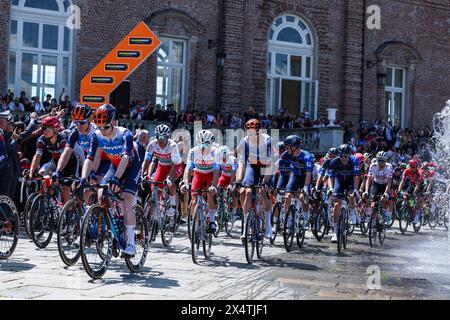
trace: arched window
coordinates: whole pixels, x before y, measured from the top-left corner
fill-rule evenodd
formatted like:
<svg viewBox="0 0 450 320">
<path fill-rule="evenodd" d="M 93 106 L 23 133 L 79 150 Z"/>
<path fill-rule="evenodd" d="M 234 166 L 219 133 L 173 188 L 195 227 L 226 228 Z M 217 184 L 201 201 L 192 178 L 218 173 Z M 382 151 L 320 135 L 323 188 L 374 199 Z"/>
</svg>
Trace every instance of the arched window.
<svg viewBox="0 0 450 320">
<path fill-rule="evenodd" d="M 311 118 L 315 118 L 317 114 L 318 82 L 315 77 L 315 65 L 316 61 L 314 39 L 312 30 L 307 23 L 297 16 L 290 14 L 276 18 L 269 31 L 269 46 L 267 68 L 267 83 L 266 94 L 267 112 L 272 115 L 276 114 L 282 109 L 292 114 L 299 114 L 307 111 Z"/>
<path fill-rule="evenodd" d="M 73 46 L 73 31 L 66 27 L 67 21 L 71 14 L 68 9 L 71 4 L 70 0 L 11 0 L 11 13 L 9 45 L 9 60 L 8 87 L 18 95 L 21 91 L 25 91 L 27 97 L 39 96 L 43 100 L 47 94 L 58 99 L 63 87 L 66 93 L 72 97 L 71 71 Z"/>
</svg>

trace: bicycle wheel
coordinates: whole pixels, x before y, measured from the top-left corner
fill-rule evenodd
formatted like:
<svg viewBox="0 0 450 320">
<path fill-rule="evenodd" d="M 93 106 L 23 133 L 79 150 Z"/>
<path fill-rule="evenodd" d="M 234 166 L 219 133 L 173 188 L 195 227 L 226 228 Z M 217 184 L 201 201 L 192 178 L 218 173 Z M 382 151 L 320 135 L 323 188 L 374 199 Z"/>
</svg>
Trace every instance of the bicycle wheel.
<svg viewBox="0 0 450 320">
<path fill-rule="evenodd" d="M 376 218 L 377 213 L 375 209 L 373 209 L 370 216 L 369 223 L 369 242 L 371 247 L 374 247 L 375 244 L 377 239 L 377 235 L 378 227 L 377 222 L 378 222 Z"/>
<path fill-rule="evenodd" d="M 13 201 L 9 197 L 5 196 L 0 196 L 0 260 L 4 260 L 10 257 L 13 253 L 17 245 L 19 236 L 19 215 L 16 207 Z"/>
<path fill-rule="evenodd" d="M 383 245 L 384 242 L 386 237 L 386 225 L 383 216 L 381 218 L 377 219 L 378 231 L 378 236 L 380 245 Z"/>
<path fill-rule="evenodd" d="M 136 204 L 133 208 L 136 218 L 135 238 L 136 250 L 134 257 L 126 257 L 125 260 L 127 266 L 131 272 L 137 272 L 142 269 L 145 263 L 148 251 L 149 235 L 147 220 L 144 214 L 142 207 Z"/>
<path fill-rule="evenodd" d="M 48 197 L 43 194 L 39 194 L 34 200 L 30 210 L 30 230 L 31 238 L 37 247 L 41 249 L 46 248 L 50 242 L 52 238 L 53 233 L 55 224 L 52 212 L 52 206 Z"/>
<path fill-rule="evenodd" d="M 409 223 L 409 216 L 410 214 L 406 204 L 403 204 L 400 210 L 399 215 L 399 229 L 403 235 L 407 231 Z"/>
<path fill-rule="evenodd" d="M 193 262 L 196 264 L 198 260 L 198 256 L 200 245 L 200 209 L 198 206 L 195 211 L 195 214 L 193 220 L 192 218 L 191 233 L 192 231 L 191 238 L 191 254 Z"/>
<path fill-rule="evenodd" d="M 79 207 L 76 199 L 70 199 L 63 208 L 57 224 L 57 242 L 59 255 L 66 266 L 73 266 L 78 260 L 81 254 L 80 238 L 81 232 L 81 222 L 83 214 L 81 207 Z"/>
<path fill-rule="evenodd" d="M 298 227 L 298 231 L 296 235 L 296 239 L 297 245 L 300 249 L 304 246 L 303 245 L 305 238 L 305 227 L 304 229 L 305 221 L 304 216 L 302 212 L 300 212 L 299 215 Z"/>
<path fill-rule="evenodd" d="M 423 211 L 419 212 L 419 220 L 417 224 L 412 223 L 414 232 L 416 233 L 420 233 L 419 232 L 423 223 L 423 217 L 422 212 Z"/>
<path fill-rule="evenodd" d="M 432 210 L 430 208 L 429 214 L 429 218 L 428 223 L 431 229 L 435 229 L 438 223 L 438 213 L 436 209 Z"/>
<path fill-rule="evenodd" d="M 219 236 L 220 232 L 221 231 L 223 227 L 224 215 L 225 214 L 223 210 L 223 206 L 221 204 L 222 209 L 218 210 L 218 215 L 216 215 L 216 230 L 213 234 L 216 239 Z"/>
<path fill-rule="evenodd" d="M 234 230 L 236 219 L 232 212 L 230 207 L 227 206 L 226 214 L 225 219 L 225 224 L 224 222 L 225 230 L 226 234 L 231 238 L 233 237 L 232 233 Z"/>
<path fill-rule="evenodd" d="M 100 279 L 106 272 L 110 263 L 113 253 L 112 238 L 112 234 L 105 219 L 107 220 L 103 207 L 98 204 L 94 205 L 87 211 L 83 220 L 81 231 L 81 256 L 84 269 L 89 276 L 94 279 Z"/>
<path fill-rule="evenodd" d="M 337 245 L 338 253 L 341 253 L 344 245 L 345 237 L 345 210 L 341 208 L 338 222 L 338 226 Z"/>
<path fill-rule="evenodd" d="M 350 227 L 349 222 L 349 217 L 348 210 L 347 210 L 343 213 L 345 213 L 343 217 L 344 217 L 344 221 L 343 238 L 343 249 L 345 249 L 347 248 L 348 236 L 348 231 Z"/>
<path fill-rule="evenodd" d="M 161 232 L 161 236 L 163 244 L 165 247 L 169 247 L 174 237 L 175 233 L 175 227 L 176 221 L 175 215 L 171 217 L 167 215 L 167 210 L 166 210 L 164 215 L 163 216 L 163 224 Z"/>
<path fill-rule="evenodd" d="M 212 234 L 208 233 L 206 233 L 205 236 L 206 240 L 203 240 L 202 242 L 205 259 L 207 259 L 209 258 L 211 253 L 212 239 Z"/>
<path fill-rule="evenodd" d="M 370 213 L 369 215 L 364 207 L 363 207 L 361 208 L 360 209 L 361 222 L 360 225 L 360 230 L 362 234 L 362 235 L 366 236 L 369 230 L 370 222 Z"/>
<path fill-rule="evenodd" d="M 321 205 L 317 213 L 313 219 L 313 228 L 314 232 L 313 233 L 318 242 L 321 242 L 326 232 L 328 219 L 327 220 L 328 215 L 327 211 L 327 207 L 323 205 Z"/>
<path fill-rule="evenodd" d="M 257 258 L 262 261 L 262 253 L 264 245 L 264 238 L 266 222 L 265 220 L 265 216 L 264 212 L 259 212 L 259 214 L 256 219 L 257 219 L 257 226 L 256 230 L 257 234 L 256 240 L 256 248 Z"/>
<path fill-rule="evenodd" d="M 153 199 L 149 196 L 147 196 L 145 205 L 144 210 L 144 215 L 147 222 L 147 227 L 149 231 L 148 239 L 149 243 L 149 244 L 155 241 L 158 233 L 158 222 L 155 216 L 154 211 Z"/>
<path fill-rule="evenodd" d="M 191 205 L 189 205 L 188 214 L 188 219 L 187 223 L 188 231 L 189 240 L 192 241 L 191 234 L 192 236 L 192 225 L 193 221 L 192 217 L 193 218 L 191 214 L 192 214 L 191 209 Z"/>
<path fill-rule="evenodd" d="M 26 233 L 30 240 L 31 238 L 32 240 L 30 230 L 29 217 L 32 204 L 34 200 L 39 194 L 39 192 L 34 192 L 28 197 L 24 207 L 24 228 Z"/>
<path fill-rule="evenodd" d="M 295 229 L 295 206 L 291 205 L 291 206 L 286 214 L 283 232 L 283 235 L 284 245 L 287 252 L 290 252 L 292 246 Z"/>
<path fill-rule="evenodd" d="M 391 214 L 391 219 L 390 223 L 385 225 L 386 227 L 391 228 L 393 225 L 395 221 L 397 213 L 396 205 L 393 205 L 393 210 Z"/>
<path fill-rule="evenodd" d="M 244 243 L 245 249 L 246 261 L 247 259 L 248 264 L 252 264 L 252 263 L 254 256 L 257 239 L 256 238 L 257 234 L 256 233 L 258 232 L 256 228 L 256 217 L 252 211 L 250 211 L 247 215 Z"/>
<path fill-rule="evenodd" d="M 274 244 L 276 238 L 279 230 L 280 230 L 281 210 L 281 203 L 279 202 L 277 202 L 274 207 L 272 211 L 271 217 L 272 231 L 272 236 L 269 243 Z M 276 223 L 275 221 L 276 218 Z"/>
</svg>

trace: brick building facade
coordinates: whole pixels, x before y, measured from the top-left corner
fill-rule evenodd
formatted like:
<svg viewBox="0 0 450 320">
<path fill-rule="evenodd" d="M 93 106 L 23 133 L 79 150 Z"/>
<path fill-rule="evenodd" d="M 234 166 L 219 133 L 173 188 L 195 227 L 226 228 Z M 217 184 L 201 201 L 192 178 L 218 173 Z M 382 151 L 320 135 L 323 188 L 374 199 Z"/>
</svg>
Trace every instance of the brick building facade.
<svg viewBox="0 0 450 320">
<path fill-rule="evenodd" d="M 252 106 L 261 112 L 268 112 L 267 104 L 279 98 L 281 108 L 286 100 L 282 95 L 289 94 L 273 83 L 289 88 L 308 85 L 294 79 L 279 79 L 275 76 L 268 82 L 269 33 L 279 17 L 287 26 L 294 17 L 305 24 L 312 39 L 311 52 L 313 52 L 310 79 L 311 86 L 318 82 L 317 105 L 314 97 L 314 90 L 309 87 L 309 98 L 292 94 L 292 99 L 313 99 L 319 114 L 331 107 L 338 107 L 337 118 L 349 120 L 388 118 L 387 111 L 390 105 L 390 119 L 401 121 L 404 127 L 415 127 L 431 123 L 433 114 L 441 109 L 450 94 L 450 53 L 448 40 L 450 35 L 450 3 L 446 0 L 251 0 L 208 0 L 200 1 L 174 0 L 162 2 L 151 0 L 74 0 L 70 3 L 81 8 L 81 29 L 75 31 L 71 56 L 71 95 L 78 97 L 80 80 L 140 21 L 145 21 L 160 38 L 182 40 L 185 48 L 180 87 L 182 105 L 191 104 L 197 109 L 216 108 L 242 111 Z M 158 60 L 155 52 L 131 77 L 131 98 L 156 102 L 158 87 Z M 10 30 L 9 16 L 14 17 L 14 2 L 26 7 L 25 0 L 0 0 L 0 92 L 6 92 L 8 85 L 8 52 L 12 47 L 8 42 Z M 370 30 L 365 24 L 369 16 L 366 11 L 370 5 L 377 5 L 381 10 L 381 29 Z M 281 68 L 294 67 L 295 59 L 283 66 L 284 57 L 276 55 L 272 62 L 281 57 Z M 218 66 L 217 53 L 227 54 L 222 68 Z M 68 7 L 68 0 L 48 0 Z M 20 90 L 20 81 L 16 78 L 14 90 Z M 15 73 L 20 77 L 20 69 Z"/>
</svg>

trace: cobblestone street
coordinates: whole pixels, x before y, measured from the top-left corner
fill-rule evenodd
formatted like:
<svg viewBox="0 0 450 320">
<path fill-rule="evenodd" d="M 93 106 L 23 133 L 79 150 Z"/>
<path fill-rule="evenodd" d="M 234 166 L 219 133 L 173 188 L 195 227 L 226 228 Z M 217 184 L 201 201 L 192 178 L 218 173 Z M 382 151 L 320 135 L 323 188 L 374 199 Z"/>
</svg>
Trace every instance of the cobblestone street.
<svg viewBox="0 0 450 320">
<path fill-rule="evenodd" d="M 164 248 L 159 237 L 151 247 L 142 273 L 130 274 L 123 260 L 114 259 L 103 279 L 92 281 L 84 272 L 81 261 L 73 267 L 65 267 L 59 256 L 55 240 L 44 250 L 38 250 L 31 241 L 22 235 L 15 253 L 8 261 L 2 261 L 0 269 L 0 298 L 5 299 L 211 299 L 428 299 L 450 299 L 450 276 L 449 243 L 446 231 L 423 228 L 418 235 L 410 232 L 402 236 L 396 228 L 388 232 L 384 247 L 370 248 L 368 238 L 361 236 L 357 230 L 349 241 L 347 250 L 339 257 L 335 245 L 328 240 L 319 243 L 308 233 L 303 250 L 296 248 L 287 254 L 282 244 L 282 238 L 278 237 L 274 246 L 264 246 L 264 259 L 249 266 L 245 259 L 244 248 L 238 238 L 231 239 L 222 235 L 213 240 L 212 257 L 208 260 L 200 260 L 199 265 L 192 264 L 189 241 L 186 235 L 186 228 L 182 226 L 170 249 Z M 369 271 L 378 267 L 380 271 L 381 290 L 368 290 Z"/>
</svg>

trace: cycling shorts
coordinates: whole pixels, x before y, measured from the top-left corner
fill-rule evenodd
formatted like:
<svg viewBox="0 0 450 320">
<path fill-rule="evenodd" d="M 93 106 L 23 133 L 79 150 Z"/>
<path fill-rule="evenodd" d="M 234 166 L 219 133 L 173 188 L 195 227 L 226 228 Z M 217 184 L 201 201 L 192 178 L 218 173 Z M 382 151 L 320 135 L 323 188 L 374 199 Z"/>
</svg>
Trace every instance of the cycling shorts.
<svg viewBox="0 0 450 320">
<path fill-rule="evenodd" d="M 231 177 L 232 176 L 227 176 L 221 175 L 218 181 L 218 187 L 223 188 L 225 188 L 229 186 L 230 185 Z"/>
<path fill-rule="evenodd" d="M 206 173 L 200 173 L 196 171 L 194 171 L 194 175 L 193 177 L 191 190 L 193 195 L 195 195 L 198 189 L 202 190 L 206 190 L 207 189 L 211 186 L 213 178 L 214 172 Z"/>
<path fill-rule="evenodd" d="M 287 193 L 295 192 L 304 187 L 305 183 L 305 180 L 306 176 L 300 175 L 291 174 L 289 178 L 289 180 L 287 184 L 286 191 Z"/>
<path fill-rule="evenodd" d="M 346 194 L 347 193 L 352 193 L 354 190 L 354 183 L 353 179 L 345 180 L 343 181 L 335 178 L 334 183 L 333 196 L 336 198 L 340 199 L 344 199 Z"/>
<path fill-rule="evenodd" d="M 375 201 L 373 200 L 378 196 L 383 196 L 385 192 L 387 184 L 379 184 L 375 182 L 374 182 L 371 187 L 370 190 L 370 197 L 371 201 Z"/>
<path fill-rule="evenodd" d="M 121 185 L 123 188 L 123 192 L 130 193 L 128 194 L 136 195 L 138 185 L 138 181 L 140 174 L 140 166 L 138 161 L 131 163 L 131 166 L 126 169 L 120 180 Z M 108 182 L 112 180 L 115 174 L 116 170 L 115 166 L 111 166 L 109 170 L 103 178 L 101 182 L 102 185 L 108 184 Z"/>
<path fill-rule="evenodd" d="M 264 171 L 270 169 L 266 167 L 254 166 L 256 165 L 247 164 L 245 172 L 245 176 L 243 181 L 242 182 L 242 186 L 245 187 L 249 187 L 254 186 L 259 184 L 263 177 L 266 177 L 262 174 Z M 273 179 L 268 179 L 268 181 L 269 187 L 273 187 Z"/>
</svg>

